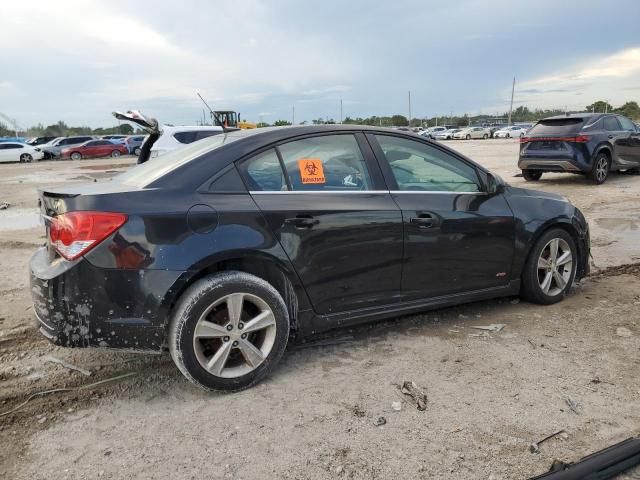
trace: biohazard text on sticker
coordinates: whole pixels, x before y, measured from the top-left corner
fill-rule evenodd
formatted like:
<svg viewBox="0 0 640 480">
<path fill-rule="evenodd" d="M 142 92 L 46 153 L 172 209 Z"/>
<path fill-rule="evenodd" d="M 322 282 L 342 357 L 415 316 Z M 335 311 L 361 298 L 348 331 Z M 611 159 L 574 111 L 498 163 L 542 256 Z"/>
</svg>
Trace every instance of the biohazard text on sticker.
<svg viewBox="0 0 640 480">
<path fill-rule="evenodd" d="M 322 160 L 315 158 L 304 158 L 298 160 L 298 163 L 302 184 L 322 184 L 326 183 L 326 179 L 324 175 Z"/>
</svg>

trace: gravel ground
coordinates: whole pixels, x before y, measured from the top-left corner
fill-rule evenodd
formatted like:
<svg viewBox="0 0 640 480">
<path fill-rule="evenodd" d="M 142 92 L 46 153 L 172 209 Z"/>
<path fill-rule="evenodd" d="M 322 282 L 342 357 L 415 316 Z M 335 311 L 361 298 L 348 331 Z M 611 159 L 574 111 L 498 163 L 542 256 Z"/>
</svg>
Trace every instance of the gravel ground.
<svg viewBox="0 0 640 480">
<path fill-rule="evenodd" d="M 132 159 L 0 165 L 0 199 L 13 205 L 0 213 L 0 387 L 0 478 L 25 479 L 156 478 L 296 478 L 410 478 L 505 479 L 526 478 L 546 471 L 556 457 L 569 462 L 640 432 L 638 368 L 640 343 L 640 177 L 615 175 L 602 187 L 591 186 L 580 176 L 547 174 L 534 187 L 563 194 L 580 207 L 592 226 L 594 274 L 575 288 L 571 296 L 557 306 L 541 307 L 512 298 L 478 303 L 336 332 L 290 348 L 276 373 L 256 388 L 230 396 L 204 393 L 183 380 L 168 355 L 148 356 L 103 350 L 69 350 L 53 346 L 40 337 L 32 321 L 26 267 L 30 254 L 44 240 L 35 210 L 36 188 L 45 184 L 102 180 L 131 165 Z M 525 184 L 516 167 L 518 143 L 512 140 L 448 142 L 455 148 L 487 166 L 514 185 Z M 427 409 L 420 412 L 398 388 L 406 379 L 414 382 L 428 394 Z M 36 397 L 15 413 L 2 416 L 36 392 L 58 388 L 69 390 Z M 562 429 L 566 432 L 540 446 L 540 454 L 531 454 L 528 445 Z M 48 361 L 52 356 L 91 371 L 91 377 Z M 481 336 L 473 326 L 506 323 L 502 331 Z M 86 388 L 77 387 L 131 373 L 130 377 Z M 640 469 L 620 478 L 640 478 Z"/>
</svg>

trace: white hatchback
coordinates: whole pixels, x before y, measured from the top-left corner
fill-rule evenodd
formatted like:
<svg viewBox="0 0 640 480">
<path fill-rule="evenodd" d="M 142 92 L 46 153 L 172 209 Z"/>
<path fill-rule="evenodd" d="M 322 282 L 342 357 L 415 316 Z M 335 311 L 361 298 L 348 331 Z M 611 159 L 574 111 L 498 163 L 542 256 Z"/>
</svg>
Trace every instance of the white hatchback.
<svg viewBox="0 0 640 480">
<path fill-rule="evenodd" d="M 193 142 L 218 134 L 223 133 L 223 128 L 218 126 L 169 126 L 163 125 L 160 129 L 161 135 L 155 142 L 150 151 L 150 158 L 154 158 Z"/>
</svg>

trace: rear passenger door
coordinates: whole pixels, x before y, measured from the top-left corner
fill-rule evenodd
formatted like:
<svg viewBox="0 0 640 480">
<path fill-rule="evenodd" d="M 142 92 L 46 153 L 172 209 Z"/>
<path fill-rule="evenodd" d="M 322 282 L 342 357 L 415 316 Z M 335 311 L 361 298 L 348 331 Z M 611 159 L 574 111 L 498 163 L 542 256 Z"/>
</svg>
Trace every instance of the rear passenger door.
<svg viewBox="0 0 640 480">
<path fill-rule="evenodd" d="M 623 116 L 619 116 L 617 117 L 623 131 L 628 132 L 628 138 L 620 154 L 623 160 L 627 162 L 633 162 L 636 166 L 640 166 L 640 133 L 631 120 Z"/>
<path fill-rule="evenodd" d="M 316 313 L 329 314 L 361 309 L 400 301 L 401 266 L 403 247 L 403 228 L 400 210 L 385 187 L 379 168 L 362 133 L 333 133 L 308 136 L 280 144 L 240 163 L 239 167 L 253 198 L 263 213 L 269 226 L 286 252 L 307 291 Z"/>
<path fill-rule="evenodd" d="M 606 130 L 609 141 L 613 147 L 613 151 L 612 166 L 618 168 L 623 167 L 628 163 L 625 159 L 625 151 L 628 149 L 630 140 L 630 132 L 623 131 L 616 117 L 612 115 L 603 118 L 603 128 Z"/>
</svg>

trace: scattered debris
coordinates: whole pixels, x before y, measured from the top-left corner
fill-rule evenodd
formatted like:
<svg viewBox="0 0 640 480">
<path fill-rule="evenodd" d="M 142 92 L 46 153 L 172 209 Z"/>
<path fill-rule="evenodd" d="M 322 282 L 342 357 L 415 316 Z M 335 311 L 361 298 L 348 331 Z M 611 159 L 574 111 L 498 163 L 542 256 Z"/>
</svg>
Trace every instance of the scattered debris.
<svg viewBox="0 0 640 480">
<path fill-rule="evenodd" d="M 351 335 L 346 335 L 346 336 L 315 341 L 311 341 L 306 343 L 301 343 L 295 346 L 295 350 L 317 347 L 334 346 L 354 341 L 355 337 Z"/>
<path fill-rule="evenodd" d="M 529 339 L 527 339 L 528 343 L 534 348 L 532 349 L 536 349 L 537 347 L 535 343 Z"/>
<path fill-rule="evenodd" d="M 520 303 L 520 299 L 519 298 L 515 298 L 510 301 L 510 304 L 515 305 Z"/>
<path fill-rule="evenodd" d="M 463 428 L 459 426 L 455 426 L 450 432 L 451 433 L 457 433 L 462 431 L 463 429 Z"/>
<path fill-rule="evenodd" d="M 374 425 L 377 426 L 382 426 L 386 424 L 387 422 L 385 417 L 383 416 L 378 416 L 374 421 Z"/>
<path fill-rule="evenodd" d="M 506 324 L 491 324 L 487 326 L 471 326 L 471 328 L 497 333 L 501 331 L 502 329 L 506 327 Z"/>
<path fill-rule="evenodd" d="M 618 327 L 616 330 L 616 335 L 617 335 L 621 337 L 630 337 L 634 334 L 628 328 L 622 327 Z"/>
<path fill-rule="evenodd" d="M 79 372 L 86 376 L 91 376 L 92 372 L 83 368 L 76 366 L 58 358 L 50 356 L 45 356 L 44 361 L 46 362 L 59 364 L 65 368 Z"/>
<path fill-rule="evenodd" d="M 11 203 L 7 202 L 0 202 L 0 210 L 4 210 L 9 208 L 11 205 Z"/>
<path fill-rule="evenodd" d="M 89 384 L 78 387 L 59 388 L 37 392 L 29 396 L 25 401 L 8 411 L 0 413 L 0 417 L 6 416 L 19 410 L 29 403 L 33 399 L 42 396 L 54 393 L 77 391 L 80 391 L 98 386 L 107 383 L 112 382 L 133 376 L 138 374 L 138 372 L 130 372 L 125 374 L 124 374 Z"/>
<path fill-rule="evenodd" d="M 404 381 L 400 389 L 401 393 L 407 396 L 411 397 L 416 406 L 419 411 L 423 411 L 426 410 L 427 404 L 427 396 L 425 392 L 421 389 L 412 381 Z"/>
<path fill-rule="evenodd" d="M 565 402 L 574 413 L 578 415 L 580 414 L 579 409 L 579 404 L 575 401 L 569 397 L 566 397 Z"/>
<path fill-rule="evenodd" d="M 402 407 L 402 403 L 399 401 L 394 401 L 391 406 L 394 411 L 401 411 Z"/>
<path fill-rule="evenodd" d="M 566 433 L 564 429 L 563 429 L 551 434 L 539 441 L 531 444 L 529 447 L 530 452 L 532 453 L 536 453 L 536 454 L 540 452 L 540 445 L 545 442 L 563 433 Z"/>
</svg>

